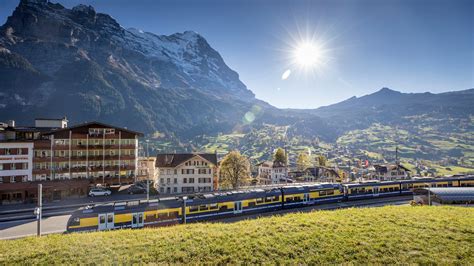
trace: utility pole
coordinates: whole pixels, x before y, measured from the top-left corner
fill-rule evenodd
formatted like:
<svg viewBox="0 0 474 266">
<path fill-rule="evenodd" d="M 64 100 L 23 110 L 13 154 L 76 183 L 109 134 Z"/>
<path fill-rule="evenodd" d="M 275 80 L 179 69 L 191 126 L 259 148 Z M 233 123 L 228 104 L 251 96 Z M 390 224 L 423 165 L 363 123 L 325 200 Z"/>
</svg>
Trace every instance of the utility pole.
<svg viewBox="0 0 474 266">
<path fill-rule="evenodd" d="M 42 184 L 38 184 L 38 193 L 37 208 L 36 208 L 34 213 L 36 214 L 37 220 L 37 235 L 38 237 L 41 236 L 41 228 L 42 210 Z"/>
<path fill-rule="evenodd" d="M 146 143 L 146 165 L 147 169 L 146 167 L 147 175 L 147 201 L 149 201 L 149 169 L 148 164 L 149 156 L 148 147 L 149 141 L 147 138 Z"/>
<path fill-rule="evenodd" d="M 428 190 L 428 205 L 431 206 L 431 193 L 430 192 L 431 184 L 431 183 L 427 185 L 429 185 Z"/>
<path fill-rule="evenodd" d="M 183 205 L 182 214 L 183 212 L 182 217 L 183 217 L 182 222 L 184 224 L 186 224 L 186 207 L 187 209 L 186 205 L 188 197 L 187 196 L 183 196 Z"/>
</svg>

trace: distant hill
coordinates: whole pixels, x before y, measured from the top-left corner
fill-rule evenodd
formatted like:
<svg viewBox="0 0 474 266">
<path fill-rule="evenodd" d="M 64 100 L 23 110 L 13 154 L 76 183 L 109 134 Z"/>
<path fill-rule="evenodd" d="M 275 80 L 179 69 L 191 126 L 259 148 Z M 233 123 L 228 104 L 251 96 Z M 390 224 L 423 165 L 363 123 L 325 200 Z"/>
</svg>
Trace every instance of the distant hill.
<svg viewBox="0 0 474 266">
<path fill-rule="evenodd" d="M 467 119 L 474 114 L 474 89 L 459 91 L 434 94 L 429 92 L 423 93 L 403 93 L 386 88 L 383 88 L 377 92 L 360 97 L 353 97 L 342 102 L 312 110 L 310 113 L 326 119 L 344 128 L 351 129 L 367 127 L 374 122 L 378 122 L 403 125 L 404 118 L 408 116 L 427 115 L 433 117 L 442 118 Z"/>
</svg>

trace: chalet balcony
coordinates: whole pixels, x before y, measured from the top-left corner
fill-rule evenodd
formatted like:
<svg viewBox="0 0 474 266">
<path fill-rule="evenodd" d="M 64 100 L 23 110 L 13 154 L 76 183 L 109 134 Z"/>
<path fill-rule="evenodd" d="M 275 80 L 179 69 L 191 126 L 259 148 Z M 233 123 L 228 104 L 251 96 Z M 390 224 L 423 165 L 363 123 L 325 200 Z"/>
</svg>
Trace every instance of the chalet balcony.
<svg viewBox="0 0 474 266">
<path fill-rule="evenodd" d="M 51 173 L 50 169 L 33 169 L 32 173 L 33 175 L 40 174 L 40 175 L 43 174 L 49 175 Z"/>
<path fill-rule="evenodd" d="M 51 147 L 51 142 L 48 140 L 38 140 L 34 142 L 34 148 L 37 149 L 50 149 Z"/>
<path fill-rule="evenodd" d="M 92 172 L 108 171 L 117 171 L 119 170 L 119 166 L 115 166 L 117 165 L 113 166 L 104 166 L 106 167 L 100 166 L 93 166 L 89 167 L 89 171 Z M 128 170 L 135 170 L 135 166 L 130 166 L 131 165 L 127 166 L 121 166 L 120 169 L 121 171 Z"/>
</svg>

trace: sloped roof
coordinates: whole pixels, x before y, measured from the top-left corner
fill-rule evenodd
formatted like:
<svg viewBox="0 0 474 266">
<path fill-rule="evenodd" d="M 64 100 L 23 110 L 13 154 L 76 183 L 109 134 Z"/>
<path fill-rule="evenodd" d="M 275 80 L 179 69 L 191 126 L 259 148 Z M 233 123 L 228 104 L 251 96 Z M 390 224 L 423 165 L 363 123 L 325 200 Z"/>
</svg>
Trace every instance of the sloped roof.
<svg viewBox="0 0 474 266">
<path fill-rule="evenodd" d="M 68 131 L 76 128 L 94 126 L 100 126 L 108 128 L 114 128 L 124 132 L 126 132 L 140 136 L 143 136 L 143 133 L 138 132 L 123 128 L 99 122 L 94 121 L 92 122 L 88 122 L 72 126 L 73 127 L 68 127 L 60 129 L 49 131 L 51 132 L 44 133 L 44 135 L 48 135 L 63 131 Z"/>
<path fill-rule="evenodd" d="M 175 167 L 196 156 L 202 157 L 202 158 L 215 165 L 217 165 L 217 155 L 215 154 L 203 153 L 176 153 L 174 154 L 158 154 L 156 158 L 156 162 L 155 166 L 158 167 Z"/>
<path fill-rule="evenodd" d="M 434 194 L 440 199 L 444 201 L 474 201 L 474 187 L 446 187 L 448 188 L 440 187 L 435 187 L 433 188 L 426 188 L 422 189 L 429 191 Z"/>
<path fill-rule="evenodd" d="M 388 172 L 390 170 L 396 170 L 397 168 L 402 169 L 409 172 L 410 170 L 402 165 L 400 164 L 390 164 L 388 165 L 374 165 L 374 169 L 375 168 L 377 172 L 384 173 Z"/>
<path fill-rule="evenodd" d="M 272 165 L 273 168 L 286 167 L 286 166 L 287 165 L 282 162 L 278 161 L 274 161 Z"/>
<path fill-rule="evenodd" d="M 265 161 L 261 162 L 255 165 L 258 166 L 262 166 L 262 165 L 266 167 L 272 167 L 273 163 L 274 162 L 268 161 Z"/>
</svg>

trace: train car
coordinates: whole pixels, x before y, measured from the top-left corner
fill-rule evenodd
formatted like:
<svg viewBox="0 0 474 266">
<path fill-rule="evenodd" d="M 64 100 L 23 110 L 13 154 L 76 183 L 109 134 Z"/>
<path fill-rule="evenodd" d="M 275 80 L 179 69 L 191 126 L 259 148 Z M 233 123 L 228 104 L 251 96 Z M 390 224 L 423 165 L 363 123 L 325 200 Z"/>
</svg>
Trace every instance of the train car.
<svg viewBox="0 0 474 266">
<path fill-rule="evenodd" d="M 282 207 L 288 208 L 314 204 L 322 203 L 338 202 L 344 200 L 343 187 L 339 184 L 324 183 L 320 184 L 313 184 L 294 186 L 290 186 L 282 187 L 283 199 Z"/>
<path fill-rule="evenodd" d="M 178 200 L 174 198 L 145 201 L 137 201 L 119 202 L 107 204 L 98 204 L 84 207 L 72 213 L 67 224 L 67 232 L 106 230 L 125 228 L 138 228 L 146 226 L 161 226 L 179 223 L 181 215 L 181 209 L 182 203 Z"/>
<path fill-rule="evenodd" d="M 474 186 L 474 176 L 468 176 L 466 177 L 455 177 L 439 178 L 427 177 L 417 178 L 410 180 L 405 180 L 401 181 L 400 180 L 403 192 L 410 192 L 415 189 L 429 187 L 455 187 L 470 186 Z"/>
<path fill-rule="evenodd" d="M 252 213 L 256 213 L 270 211 L 281 208 L 281 191 L 277 188 L 273 188 L 271 189 L 254 189 L 238 191 L 233 191 L 218 193 L 211 193 L 202 195 L 192 196 L 186 200 L 186 222 L 200 221 Z"/>
<path fill-rule="evenodd" d="M 474 187 L 474 176 L 467 176 L 469 177 L 461 178 L 459 180 L 459 186 L 462 187 Z"/>
<path fill-rule="evenodd" d="M 352 183 L 348 184 L 344 184 L 344 191 L 346 200 L 362 199 L 382 197 L 387 196 L 395 196 L 401 194 L 400 186 L 400 182 L 394 181 L 385 181 L 381 182 L 377 181 L 368 181 L 370 182 Z"/>
</svg>

